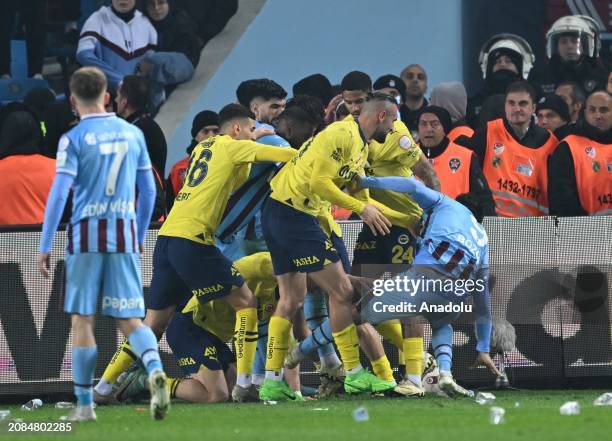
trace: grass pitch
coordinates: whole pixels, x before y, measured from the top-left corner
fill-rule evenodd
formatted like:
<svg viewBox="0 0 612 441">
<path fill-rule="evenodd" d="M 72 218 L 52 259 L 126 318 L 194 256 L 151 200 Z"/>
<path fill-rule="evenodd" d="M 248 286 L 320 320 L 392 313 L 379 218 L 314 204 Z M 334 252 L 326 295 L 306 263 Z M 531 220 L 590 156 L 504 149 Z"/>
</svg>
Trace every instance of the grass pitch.
<svg viewBox="0 0 612 441">
<path fill-rule="evenodd" d="M 452 441 L 553 440 L 612 440 L 612 406 L 597 407 L 592 405 L 593 400 L 605 391 L 531 391 L 494 392 L 497 397 L 494 405 L 506 409 L 505 423 L 496 426 L 489 423 L 489 405 L 478 405 L 471 399 L 447 399 L 429 396 L 419 399 L 348 397 L 299 403 L 280 403 L 276 405 L 242 404 L 197 405 L 175 402 L 165 421 L 157 422 L 150 419 L 148 405 L 104 406 L 97 408 L 98 422 L 76 425 L 73 434 L 53 435 L 13 435 L 6 433 L 6 424 L 0 423 L 0 435 L 19 440 L 39 440 L 65 438 L 75 440 L 131 441 L 166 440 L 240 440 L 244 441 L 303 440 L 448 440 Z M 43 408 L 30 412 L 22 412 L 18 406 L 9 406 L 13 418 L 21 418 L 25 421 L 55 421 L 67 411 L 53 408 L 52 404 L 46 404 Z M 560 416 L 559 407 L 567 401 L 579 401 L 582 413 L 576 416 Z M 370 420 L 356 423 L 352 416 L 352 411 L 361 406 L 367 407 Z"/>
</svg>

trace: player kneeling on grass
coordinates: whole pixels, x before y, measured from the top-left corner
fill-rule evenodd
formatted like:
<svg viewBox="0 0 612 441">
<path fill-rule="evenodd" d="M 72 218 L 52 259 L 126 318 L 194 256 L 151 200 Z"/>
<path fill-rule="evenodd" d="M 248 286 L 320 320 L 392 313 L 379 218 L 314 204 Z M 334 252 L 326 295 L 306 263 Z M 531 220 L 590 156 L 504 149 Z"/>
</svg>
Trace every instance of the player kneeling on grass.
<svg viewBox="0 0 612 441">
<path fill-rule="evenodd" d="M 169 378 L 167 385 L 172 397 L 196 403 L 214 403 L 227 401 L 236 382 L 236 357 L 230 350 L 228 345 L 234 335 L 236 314 L 233 308 L 222 299 L 217 299 L 202 305 L 198 300 L 197 296 L 193 296 L 181 312 L 175 314 L 166 332 L 166 338 L 182 370 L 188 378 L 181 379 Z M 257 299 L 257 313 L 260 320 L 273 309 L 276 303 L 277 282 L 274 278 L 270 253 L 262 252 L 238 259 L 234 264 Z M 146 375 L 142 368 L 136 368 L 129 372 L 118 388 L 117 399 L 123 401 L 141 393 L 146 387 Z M 256 335 L 247 338 L 257 339 Z"/>
<path fill-rule="evenodd" d="M 71 101 L 81 118 L 80 123 L 60 138 L 57 156 L 57 172 L 48 198 L 38 261 L 38 267 L 43 276 L 48 278 L 51 245 L 71 188 L 73 189 L 72 215 L 67 231 L 68 243 L 66 258 L 66 296 L 63 309 L 71 315 L 73 335 L 72 370 L 77 406 L 68 417 L 69 421 L 95 421 L 92 386 L 97 354 L 97 348 L 94 333 L 94 319 L 99 295 L 102 294 L 102 313 L 116 318 L 119 327 L 128 340 L 136 357 L 140 358 L 148 373 L 152 387 L 151 414 L 156 419 L 163 419 L 171 403 L 165 385 L 166 379 L 159 356 L 155 335 L 140 319 L 144 314 L 139 250 L 141 251 L 153 208 L 155 190 L 151 164 L 142 131 L 105 110 L 110 95 L 106 92 L 107 82 L 103 72 L 96 68 L 86 67 L 76 71 L 70 79 Z M 136 186 L 140 192 L 136 202 Z"/>
<path fill-rule="evenodd" d="M 402 319 L 422 315 L 429 321 L 432 329 L 432 344 L 440 372 L 439 386 L 448 396 L 469 395 L 468 391 L 456 384 L 451 374 L 453 333 L 451 324 L 466 308 L 467 297 L 473 296 L 476 319 L 478 362 L 484 363 L 494 375 L 501 375 L 490 358 L 491 314 L 488 287 L 488 238 L 480 223 L 482 215 L 476 203 L 465 195 L 458 196 L 457 201 L 426 187 L 417 180 L 397 177 L 357 178 L 362 188 L 376 188 L 407 193 L 424 209 L 423 224 L 419 237 L 419 250 L 410 269 L 391 280 L 379 280 L 374 285 L 373 296 L 362 310 L 362 316 L 369 322 L 376 323 L 395 318 Z"/>
</svg>

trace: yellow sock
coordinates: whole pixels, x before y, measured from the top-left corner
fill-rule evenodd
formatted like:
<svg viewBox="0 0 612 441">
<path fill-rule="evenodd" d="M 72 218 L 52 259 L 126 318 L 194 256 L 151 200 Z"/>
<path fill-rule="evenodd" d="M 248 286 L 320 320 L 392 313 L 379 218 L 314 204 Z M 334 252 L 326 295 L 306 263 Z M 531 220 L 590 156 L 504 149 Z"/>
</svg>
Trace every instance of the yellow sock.
<svg viewBox="0 0 612 441">
<path fill-rule="evenodd" d="M 166 386 L 169 392 L 171 398 L 175 398 L 176 396 L 176 391 L 178 387 L 178 386 L 182 380 L 181 378 L 174 378 L 168 377 L 166 381 Z"/>
<path fill-rule="evenodd" d="M 359 343 L 356 325 L 352 322 L 350 325 L 338 332 L 332 333 L 346 371 L 354 369 L 360 366 L 359 351 Z"/>
<path fill-rule="evenodd" d="M 403 350 L 398 350 L 398 364 L 401 365 L 406 365 L 405 358 Z"/>
<path fill-rule="evenodd" d="M 287 354 L 291 330 L 291 323 L 287 320 L 278 316 L 272 316 L 269 323 L 267 348 L 266 371 L 273 371 L 277 373 L 280 373 L 284 360 Z"/>
<path fill-rule="evenodd" d="M 257 341 L 257 312 L 256 308 L 251 307 L 238 310 L 236 313 L 235 336 L 235 345 L 237 374 L 251 374 L 256 351 Z"/>
<path fill-rule="evenodd" d="M 403 338 L 402 329 L 401 323 L 397 320 L 391 320 L 379 324 L 375 326 L 380 335 L 385 339 L 391 342 L 398 350 L 402 351 L 404 342 Z"/>
<path fill-rule="evenodd" d="M 404 355 L 406 363 L 406 373 L 408 375 L 420 378 L 423 371 L 423 337 L 412 337 L 404 339 Z"/>
<path fill-rule="evenodd" d="M 391 368 L 390 363 L 386 355 L 384 355 L 378 359 L 371 362 L 372 367 L 375 375 L 382 379 L 386 381 L 394 381 L 393 372 Z"/>
<path fill-rule="evenodd" d="M 103 380 L 110 384 L 114 384 L 119 376 L 129 368 L 137 358 L 127 341 L 124 341 L 117 350 L 111 359 L 102 376 Z"/>
</svg>

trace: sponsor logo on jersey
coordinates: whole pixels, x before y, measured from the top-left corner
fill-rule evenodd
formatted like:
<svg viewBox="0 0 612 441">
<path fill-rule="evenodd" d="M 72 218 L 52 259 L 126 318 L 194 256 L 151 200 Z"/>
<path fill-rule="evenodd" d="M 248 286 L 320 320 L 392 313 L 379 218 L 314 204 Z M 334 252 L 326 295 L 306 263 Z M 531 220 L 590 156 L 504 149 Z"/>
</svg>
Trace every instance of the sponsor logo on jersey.
<svg viewBox="0 0 612 441">
<path fill-rule="evenodd" d="M 184 366 L 195 365 L 196 363 L 194 359 L 190 357 L 182 357 L 184 358 L 179 358 L 177 361 L 179 366 Z"/>
</svg>

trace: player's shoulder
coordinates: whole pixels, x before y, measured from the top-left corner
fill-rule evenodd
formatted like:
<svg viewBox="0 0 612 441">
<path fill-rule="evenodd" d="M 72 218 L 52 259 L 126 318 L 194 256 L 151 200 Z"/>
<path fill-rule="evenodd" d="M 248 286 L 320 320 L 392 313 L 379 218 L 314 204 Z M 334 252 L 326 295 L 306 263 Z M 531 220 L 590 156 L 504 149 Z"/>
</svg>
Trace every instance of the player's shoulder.
<svg viewBox="0 0 612 441">
<path fill-rule="evenodd" d="M 352 143 L 360 138 L 359 128 L 354 119 L 345 119 L 333 123 L 328 126 L 316 136 L 319 137 L 323 137 L 327 139 L 332 139 L 338 142 L 345 142 Z"/>
</svg>

